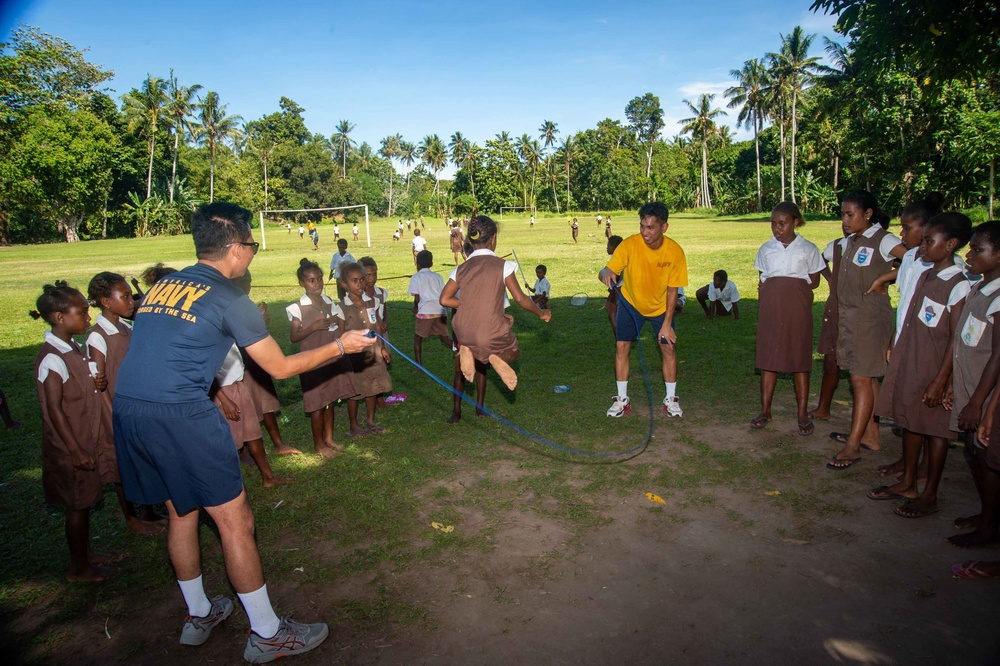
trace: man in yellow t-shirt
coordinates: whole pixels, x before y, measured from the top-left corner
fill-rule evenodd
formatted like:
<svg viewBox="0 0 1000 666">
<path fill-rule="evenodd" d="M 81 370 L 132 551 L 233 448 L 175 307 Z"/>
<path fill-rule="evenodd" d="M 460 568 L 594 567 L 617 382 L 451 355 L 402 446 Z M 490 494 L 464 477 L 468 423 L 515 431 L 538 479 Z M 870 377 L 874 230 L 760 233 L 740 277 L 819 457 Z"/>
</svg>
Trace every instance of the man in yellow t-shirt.
<svg viewBox="0 0 1000 666">
<path fill-rule="evenodd" d="M 650 201 L 639 210 L 640 233 L 624 240 L 615 251 L 610 261 L 599 273 L 599 280 L 611 289 L 621 275 L 619 307 L 616 318 L 616 352 L 615 369 L 617 393 L 607 413 L 608 417 L 621 417 L 631 411 L 627 390 L 630 348 L 645 322 L 650 323 L 658 337 L 662 359 L 662 370 L 666 391 L 663 407 L 669 417 L 681 417 L 683 413 L 676 394 L 677 362 L 675 347 L 676 339 L 673 322 L 679 287 L 687 287 L 687 271 L 686 258 L 682 249 L 676 242 L 664 235 L 668 227 L 668 209 L 664 203 Z"/>
</svg>

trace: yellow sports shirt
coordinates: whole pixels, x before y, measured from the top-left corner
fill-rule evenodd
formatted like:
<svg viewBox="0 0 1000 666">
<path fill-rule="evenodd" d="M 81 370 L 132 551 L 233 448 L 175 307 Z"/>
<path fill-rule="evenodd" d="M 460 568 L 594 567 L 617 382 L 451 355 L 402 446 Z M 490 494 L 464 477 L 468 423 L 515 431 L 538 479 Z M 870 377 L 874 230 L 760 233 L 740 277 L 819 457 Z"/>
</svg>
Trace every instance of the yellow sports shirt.
<svg viewBox="0 0 1000 666">
<path fill-rule="evenodd" d="M 665 236 L 659 249 L 653 250 L 648 247 L 640 235 L 636 234 L 626 239 L 618 246 L 606 267 L 623 278 L 621 292 L 625 299 L 644 317 L 653 317 L 666 313 L 666 291 L 668 287 L 686 287 L 688 282 L 686 258 L 681 247 L 671 239 Z"/>
</svg>

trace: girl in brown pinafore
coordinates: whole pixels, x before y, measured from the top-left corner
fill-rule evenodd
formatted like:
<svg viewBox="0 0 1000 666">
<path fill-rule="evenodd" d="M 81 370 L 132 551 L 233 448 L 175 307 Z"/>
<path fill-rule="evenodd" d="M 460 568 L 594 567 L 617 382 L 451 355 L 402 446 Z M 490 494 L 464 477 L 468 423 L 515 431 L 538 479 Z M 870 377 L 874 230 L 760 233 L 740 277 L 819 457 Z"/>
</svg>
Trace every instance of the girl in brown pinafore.
<svg viewBox="0 0 1000 666">
<path fill-rule="evenodd" d="M 837 290 L 839 322 L 836 354 L 837 364 L 850 372 L 853 395 L 851 430 L 842 447 L 827 464 L 828 469 L 844 470 L 860 461 L 860 446 L 875 450 L 880 448 L 878 427 L 873 418 L 879 387 L 878 378 L 884 375 L 887 364 L 886 354 L 893 335 L 893 311 L 887 294 L 877 293 L 866 294 L 875 280 L 889 269 L 893 258 L 901 258 L 905 251 L 899 239 L 885 231 L 890 219 L 880 210 L 874 197 L 868 191 L 855 191 L 846 195 L 842 203 L 842 229 L 848 237 L 837 275 Z"/>
<path fill-rule="evenodd" d="M 485 381 L 486 368 L 491 365 L 509 389 L 513 390 L 517 383 L 517 376 L 509 365 L 520 353 L 512 328 L 513 318 L 505 314 L 506 288 L 518 305 L 547 322 L 551 319 L 551 311 L 541 308 L 523 293 L 515 276 L 516 264 L 505 261 L 494 253 L 497 243 L 497 224 L 490 218 L 483 215 L 471 219 L 468 231 L 468 239 L 474 250 L 462 265 L 453 270 L 438 300 L 442 306 L 457 309 L 452 321 L 456 342 L 460 345 L 459 356 L 461 371 L 467 381 Z M 461 298 L 455 297 L 461 289 Z"/>
<path fill-rule="evenodd" d="M 943 404 L 953 369 L 953 349 L 954 335 L 970 285 L 961 267 L 954 264 L 954 255 L 972 236 L 972 224 L 968 217 L 959 213 L 942 213 L 931 219 L 925 228 L 919 250 L 921 259 L 933 265 L 918 278 L 900 333 L 894 345 L 876 408 L 876 415 L 890 417 L 902 428 L 904 470 L 902 480 L 894 485 L 875 488 L 867 494 L 872 500 L 909 499 L 894 512 L 908 518 L 922 517 L 937 512 L 936 493 L 943 472 L 949 441 L 952 436 L 950 413 Z M 925 436 L 927 441 L 928 473 L 926 484 L 922 493 L 917 488 L 917 471 L 920 449 Z"/>
<path fill-rule="evenodd" d="M 96 364 L 96 375 L 105 379 L 108 383 L 102 394 L 102 437 L 97 453 L 102 476 L 102 483 L 113 483 L 129 531 L 137 534 L 152 535 L 158 534 L 164 530 L 165 517 L 158 515 L 147 505 L 134 505 L 126 499 L 118 472 L 112 421 L 112 406 L 118 369 L 127 352 L 131 336 L 131 326 L 122 319 L 132 317 L 135 304 L 131 289 L 122 275 L 109 272 L 102 272 L 93 277 L 88 286 L 89 304 L 102 310 L 88 335 L 86 345 L 89 359 Z"/>
<path fill-rule="evenodd" d="M 830 420 L 832 401 L 840 379 L 836 356 L 837 333 L 839 324 L 837 294 L 837 276 L 846 239 L 842 238 L 831 241 L 821 254 L 827 266 L 822 275 L 828 280 L 829 294 L 824 309 L 819 338 L 817 344 L 817 352 L 823 355 L 823 372 L 819 397 L 817 407 L 809 412 L 809 419 Z"/>
<path fill-rule="evenodd" d="M 349 436 L 377 435 L 385 432 L 385 428 L 375 421 L 377 399 L 381 394 L 391 391 L 392 385 L 386 366 L 392 360 L 382 341 L 378 339 L 372 347 L 348 357 L 353 371 L 353 381 L 356 388 L 356 395 L 348 400 L 348 413 L 350 421 Z M 359 263 L 349 262 L 341 265 L 340 280 L 346 294 L 341 304 L 345 330 L 366 330 L 382 333 L 383 324 L 379 311 L 379 301 L 365 294 L 366 282 L 364 269 Z M 366 405 L 367 429 L 361 429 L 357 419 L 358 404 L 363 397 Z"/>
<path fill-rule="evenodd" d="M 345 330 L 343 314 L 337 304 L 323 294 L 324 275 L 318 264 L 303 257 L 297 272 L 298 281 L 305 293 L 300 299 L 286 308 L 286 313 L 291 323 L 290 340 L 299 343 L 301 351 L 314 349 L 338 340 Z M 346 399 L 356 395 L 350 363 L 345 355 L 323 364 L 312 370 L 300 374 L 304 411 L 309 414 L 316 453 L 326 457 L 333 457 L 343 449 L 334 440 L 334 403 L 339 399 Z"/>
<path fill-rule="evenodd" d="M 83 349 L 73 339 L 73 335 L 83 335 L 90 325 L 89 304 L 80 292 L 66 285 L 65 281 L 57 281 L 55 285 L 45 285 L 30 316 L 44 319 L 52 328 L 46 332 L 35 363 L 36 386 L 42 414 L 42 480 L 46 503 L 66 506 L 66 533 L 71 559 L 67 577 L 69 581 L 102 581 L 114 575 L 117 570 L 105 566 L 121 558 L 89 552 L 89 509 L 102 497 L 102 472 L 98 450 L 102 440 L 102 408 L 100 390 L 106 387 L 106 379 L 96 376 Z"/>
</svg>

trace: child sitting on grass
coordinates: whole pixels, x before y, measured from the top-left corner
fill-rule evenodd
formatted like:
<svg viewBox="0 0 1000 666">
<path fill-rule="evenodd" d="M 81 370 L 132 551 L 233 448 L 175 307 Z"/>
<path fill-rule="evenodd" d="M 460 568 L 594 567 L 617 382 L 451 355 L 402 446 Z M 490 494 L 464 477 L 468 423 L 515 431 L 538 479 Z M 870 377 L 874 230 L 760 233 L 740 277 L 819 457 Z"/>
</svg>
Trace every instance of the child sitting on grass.
<svg viewBox="0 0 1000 666">
<path fill-rule="evenodd" d="M 439 298 L 444 285 L 443 278 L 429 269 L 433 266 L 433 257 L 430 251 L 424 250 L 417 255 L 418 272 L 412 276 L 408 288 L 408 293 L 414 297 L 413 311 L 416 317 L 414 340 L 414 355 L 417 363 L 422 365 L 422 340 L 436 335 L 446 347 L 452 348 L 452 341 L 448 334 L 445 309 L 440 305 Z"/>
<path fill-rule="evenodd" d="M 702 287 L 696 291 L 696 298 L 709 319 L 716 317 L 728 317 L 731 313 L 735 321 L 739 319 L 739 312 L 738 303 L 740 297 L 736 284 L 729 280 L 727 271 L 719 269 L 713 275 L 713 282 Z"/>
<path fill-rule="evenodd" d="M 541 308 L 546 308 L 549 300 L 551 288 L 549 281 L 546 279 L 547 267 L 541 264 L 536 267 L 536 280 L 534 288 L 525 283 L 525 288 L 529 290 L 532 294 L 531 299 Z"/>
</svg>

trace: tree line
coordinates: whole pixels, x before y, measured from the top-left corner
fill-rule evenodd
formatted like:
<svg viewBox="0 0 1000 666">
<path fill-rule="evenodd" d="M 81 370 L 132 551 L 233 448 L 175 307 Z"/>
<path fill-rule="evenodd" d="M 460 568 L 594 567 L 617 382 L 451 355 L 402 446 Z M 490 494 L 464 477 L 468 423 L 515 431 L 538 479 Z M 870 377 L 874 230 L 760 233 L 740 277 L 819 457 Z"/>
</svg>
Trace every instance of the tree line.
<svg viewBox="0 0 1000 666">
<path fill-rule="evenodd" d="M 375 214 L 387 216 L 456 215 L 496 211 L 502 206 L 531 206 L 555 212 L 629 209 L 658 198 L 676 210 L 696 207 L 725 214 L 767 211 L 778 201 L 795 200 L 804 210 L 832 214 L 843 191 L 860 188 L 874 191 L 890 211 L 929 190 L 941 191 L 950 206 L 972 210 L 979 219 L 993 215 L 994 167 L 1000 148 L 1000 71 L 953 61 L 967 52 L 944 53 L 940 43 L 899 32 L 895 51 L 880 38 L 900 20 L 875 9 L 926 4 L 927 0 L 816 0 L 814 10 L 839 11 L 844 43 L 824 39 L 822 46 L 799 26 L 776 40 L 774 49 L 735 68 L 723 101 L 708 93 L 685 102 L 691 113 L 676 136 L 664 136 L 664 112 L 657 95 L 647 92 L 626 103 L 622 120 L 606 118 L 591 128 L 564 134 L 552 119 L 518 136 L 503 130 L 480 145 L 456 131 L 448 139 L 432 133 L 415 142 L 390 133 L 376 147 L 355 141 L 356 123 L 341 119 L 330 137 L 307 129 L 299 104 L 281 96 L 277 111 L 249 121 L 231 112 L 215 91 L 179 81 L 173 72 L 147 78 L 115 101 L 100 87 L 114 74 L 87 61 L 85 52 L 36 28 L 21 26 L 0 49 L 0 240 L 5 243 L 181 233 L 198 203 L 221 198 L 255 210 L 319 208 L 366 202 Z M 938 4 L 932 28 L 949 40 L 967 17 L 942 15 Z M 750 140 L 736 141 L 724 120 L 753 134 Z M 452 181 L 440 177 L 450 162 L 457 169 Z M 995 57 L 996 37 L 979 60 Z"/>
</svg>

